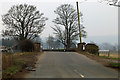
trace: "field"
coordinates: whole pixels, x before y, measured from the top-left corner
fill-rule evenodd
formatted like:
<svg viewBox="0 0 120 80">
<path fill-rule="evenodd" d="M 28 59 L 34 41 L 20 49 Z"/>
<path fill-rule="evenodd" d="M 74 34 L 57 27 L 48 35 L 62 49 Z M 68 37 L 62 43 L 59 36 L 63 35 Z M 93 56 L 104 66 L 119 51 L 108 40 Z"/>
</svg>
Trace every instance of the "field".
<svg viewBox="0 0 120 80">
<path fill-rule="evenodd" d="M 120 58 L 120 55 L 119 57 L 118 53 L 114 53 L 110 52 L 112 53 L 99 53 L 99 56 L 105 56 L 111 58 Z"/>
</svg>

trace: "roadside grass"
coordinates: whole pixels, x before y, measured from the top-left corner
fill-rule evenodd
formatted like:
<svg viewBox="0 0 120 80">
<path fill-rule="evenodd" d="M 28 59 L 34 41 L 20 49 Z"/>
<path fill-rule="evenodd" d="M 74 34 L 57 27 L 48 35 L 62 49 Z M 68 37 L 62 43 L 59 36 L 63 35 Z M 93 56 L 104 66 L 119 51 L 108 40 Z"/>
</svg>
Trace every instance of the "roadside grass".
<svg viewBox="0 0 120 80">
<path fill-rule="evenodd" d="M 16 60 L 15 62 L 14 60 L 14 65 L 17 65 L 15 66 L 20 65 L 24 65 L 26 62 L 23 60 Z"/>
<path fill-rule="evenodd" d="M 108 57 L 108 55 L 103 55 L 105 54 L 101 55 L 101 53 L 98 57 L 109 59 L 118 60 L 120 60 L 120 56 L 119 58 L 118 53 L 116 56 L 113 52 L 113 54 L 111 53 L 110 55 L 115 55 L 113 56 Z M 86 52 L 82 52 L 82 54 L 87 54 L 93 56 L 97 56 L 97 54 L 94 54 Z M 79 51 L 78 53 L 80 53 Z"/>
<path fill-rule="evenodd" d="M 110 59 L 116 60 L 120 60 L 120 58 L 114 58 L 106 56 L 98 56 L 100 57 Z"/>
<path fill-rule="evenodd" d="M 104 58 L 109 58 L 106 56 L 98 56 Z"/>
<path fill-rule="evenodd" d="M 119 68 L 120 67 L 120 63 L 109 63 L 109 66 L 115 68 Z"/>
<path fill-rule="evenodd" d="M 25 61 L 21 60 L 15 60 L 17 61 L 13 61 L 13 65 L 12 63 L 11 66 L 7 68 L 2 71 L 3 76 L 5 77 L 9 75 L 10 77 L 10 78 L 14 75 L 21 70 L 22 70 L 23 66 L 25 63 Z"/>
<path fill-rule="evenodd" d="M 8 76 L 8 75 L 12 77 L 13 75 L 20 71 L 20 66 L 16 66 L 14 65 L 10 67 L 5 70 L 2 71 L 3 76 Z"/>
<path fill-rule="evenodd" d="M 105 55 L 103 54 L 103 55 L 99 55 L 100 56 L 86 52 L 78 52 L 79 54 L 82 54 L 88 57 L 88 58 L 95 60 L 98 62 L 104 65 L 104 66 L 106 66 L 106 67 L 110 67 L 116 70 L 118 70 L 120 68 L 120 62 L 119 62 L 120 58 L 118 54 L 112 53 L 110 55 L 112 55 L 112 56 L 110 56 L 108 57 L 108 55 Z M 113 56 L 113 55 L 115 55 Z"/>
<path fill-rule="evenodd" d="M 12 78 L 15 76 L 13 75 L 17 75 L 15 74 L 21 71 L 26 67 L 24 66 L 30 64 L 34 65 L 35 60 L 36 62 L 36 57 L 38 54 L 38 52 L 25 52 L 21 53 L 12 53 L 14 54 L 7 53 L 3 53 L 2 58 L 2 77 L 5 78 Z"/>
<path fill-rule="evenodd" d="M 6 75 L 11 75 L 15 74 L 19 71 L 19 67 L 17 66 L 12 66 L 10 67 L 5 70 L 3 70 L 3 74 Z"/>
</svg>

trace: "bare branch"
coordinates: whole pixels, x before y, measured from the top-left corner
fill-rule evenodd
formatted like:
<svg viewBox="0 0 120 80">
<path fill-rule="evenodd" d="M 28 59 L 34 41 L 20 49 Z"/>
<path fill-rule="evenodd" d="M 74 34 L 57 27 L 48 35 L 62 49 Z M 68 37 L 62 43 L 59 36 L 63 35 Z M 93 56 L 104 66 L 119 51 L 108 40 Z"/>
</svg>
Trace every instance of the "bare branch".
<svg viewBox="0 0 120 80">
<path fill-rule="evenodd" d="M 5 35 L 8 36 L 15 36 L 17 35 L 19 40 L 25 39 L 29 37 L 31 33 L 33 36 L 33 37 L 37 37 L 33 35 L 37 35 L 39 34 L 43 31 L 45 24 L 45 20 L 46 22 L 47 18 L 42 16 L 45 14 L 39 12 L 39 11 L 36 10 L 36 7 L 32 6 L 34 5 L 20 4 L 20 5 L 16 5 L 12 6 L 10 10 L 9 9 L 8 13 L 2 16 L 2 20 L 7 30 L 6 29 L 3 33 L 5 37 Z M 13 33 L 10 33 L 9 32 L 10 32 L 13 31 Z M 4 34 L 8 32 L 9 34 Z"/>
<path fill-rule="evenodd" d="M 70 48 L 70 47 L 72 43 L 72 41 L 77 39 L 79 34 L 78 29 L 77 17 L 77 13 L 75 9 L 74 9 L 72 5 L 68 4 L 64 4 L 60 6 L 54 11 L 57 15 L 57 17 L 52 21 L 55 23 L 55 27 L 53 27 L 51 28 L 55 31 L 54 34 L 56 34 L 57 37 L 60 42 L 65 45 L 67 49 Z M 85 27 L 81 26 L 81 31 L 83 31 L 82 33 L 84 36 L 81 37 L 83 37 L 86 35 L 84 30 L 83 30 L 84 28 Z M 81 12 L 80 14 L 81 18 L 83 16 Z"/>
</svg>

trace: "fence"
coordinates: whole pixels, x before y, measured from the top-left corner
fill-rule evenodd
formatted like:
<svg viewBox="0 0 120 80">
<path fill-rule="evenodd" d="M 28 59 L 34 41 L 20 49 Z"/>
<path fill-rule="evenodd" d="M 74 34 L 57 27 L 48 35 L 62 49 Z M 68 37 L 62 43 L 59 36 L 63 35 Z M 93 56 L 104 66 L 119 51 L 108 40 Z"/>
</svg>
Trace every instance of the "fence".
<svg viewBox="0 0 120 80">
<path fill-rule="evenodd" d="M 102 53 L 102 56 L 105 56 L 110 57 L 110 51 L 108 50 L 99 50 L 99 57 Z"/>
<path fill-rule="evenodd" d="M 19 56 L 25 53 L 10 54 L 8 53 L 4 54 L 3 52 L 2 57 L 2 68 L 3 70 L 9 67 L 13 64 L 15 59 Z"/>
<path fill-rule="evenodd" d="M 105 56 L 113 58 L 118 58 L 118 52 L 113 52 L 109 50 L 99 50 L 99 56 Z"/>
<path fill-rule="evenodd" d="M 2 68 L 3 70 L 6 69 L 6 68 L 11 66 L 13 62 L 13 55 L 11 54 L 2 54 Z"/>
</svg>

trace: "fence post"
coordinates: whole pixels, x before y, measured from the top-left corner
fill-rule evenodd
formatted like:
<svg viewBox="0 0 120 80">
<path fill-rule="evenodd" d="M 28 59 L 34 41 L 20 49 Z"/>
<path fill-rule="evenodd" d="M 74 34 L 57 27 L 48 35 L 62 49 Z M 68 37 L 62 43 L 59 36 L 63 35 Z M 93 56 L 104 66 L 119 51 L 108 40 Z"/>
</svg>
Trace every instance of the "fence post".
<svg viewBox="0 0 120 80">
<path fill-rule="evenodd" d="M 99 52 L 97 54 L 99 57 Z"/>
<path fill-rule="evenodd" d="M 108 53 L 108 59 L 110 56 L 110 50 Z"/>
</svg>

